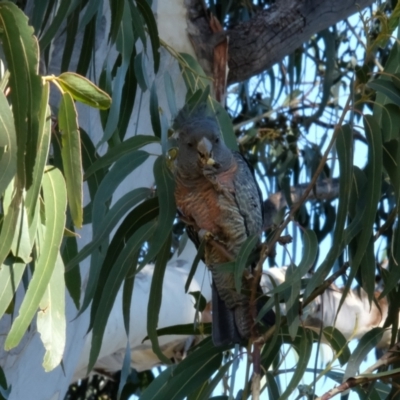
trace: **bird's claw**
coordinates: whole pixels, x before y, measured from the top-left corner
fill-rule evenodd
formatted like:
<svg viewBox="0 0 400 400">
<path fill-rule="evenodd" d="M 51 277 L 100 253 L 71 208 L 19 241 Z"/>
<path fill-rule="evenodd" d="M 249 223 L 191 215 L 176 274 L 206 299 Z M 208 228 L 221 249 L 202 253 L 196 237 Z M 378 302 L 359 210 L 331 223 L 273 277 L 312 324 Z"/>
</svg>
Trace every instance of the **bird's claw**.
<svg viewBox="0 0 400 400">
<path fill-rule="evenodd" d="M 201 240 L 205 240 L 206 242 L 212 240 L 214 240 L 214 236 L 211 232 L 204 229 L 200 229 L 198 233 L 199 236 Z"/>
</svg>

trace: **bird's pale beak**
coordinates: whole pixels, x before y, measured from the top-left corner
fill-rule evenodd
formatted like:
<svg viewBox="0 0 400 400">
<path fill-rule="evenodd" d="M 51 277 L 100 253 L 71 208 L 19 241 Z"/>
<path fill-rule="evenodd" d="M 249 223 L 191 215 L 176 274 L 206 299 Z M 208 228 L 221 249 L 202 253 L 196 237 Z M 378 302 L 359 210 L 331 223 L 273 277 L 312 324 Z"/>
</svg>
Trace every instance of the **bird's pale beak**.
<svg viewBox="0 0 400 400">
<path fill-rule="evenodd" d="M 212 144 L 207 138 L 203 137 L 199 143 L 198 142 L 197 149 L 198 151 L 201 159 L 205 164 L 210 165 L 214 165 L 216 164 L 215 160 L 211 157 L 212 149 Z"/>
</svg>

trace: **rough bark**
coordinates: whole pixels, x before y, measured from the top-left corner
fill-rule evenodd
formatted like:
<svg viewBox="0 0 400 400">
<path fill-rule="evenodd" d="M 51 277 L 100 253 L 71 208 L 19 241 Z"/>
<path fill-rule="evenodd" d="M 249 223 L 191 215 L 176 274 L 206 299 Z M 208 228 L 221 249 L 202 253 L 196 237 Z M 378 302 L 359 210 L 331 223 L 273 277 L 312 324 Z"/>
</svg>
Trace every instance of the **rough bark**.
<svg viewBox="0 0 400 400">
<path fill-rule="evenodd" d="M 281 0 L 267 10 L 263 10 L 250 20 L 239 24 L 232 29 L 225 32 L 229 40 L 228 59 L 229 70 L 228 83 L 232 83 L 245 80 L 267 69 L 300 46 L 312 35 L 348 17 L 372 4 L 374 0 L 297 0 Z M 188 32 L 196 51 L 198 57 L 207 73 L 211 72 L 212 52 L 214 47 L 221 39 L 220 35 L 213 35 L 209 26 L 208 19 L 202 0 L 184 0 L 188 11 Z"/>
</svg>

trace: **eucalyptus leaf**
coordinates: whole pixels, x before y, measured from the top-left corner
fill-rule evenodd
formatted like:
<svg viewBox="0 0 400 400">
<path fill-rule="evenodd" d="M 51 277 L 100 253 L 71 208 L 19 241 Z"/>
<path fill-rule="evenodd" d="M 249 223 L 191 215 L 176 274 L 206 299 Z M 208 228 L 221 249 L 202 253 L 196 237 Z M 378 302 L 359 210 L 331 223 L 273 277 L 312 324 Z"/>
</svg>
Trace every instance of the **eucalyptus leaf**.
<svg viewBox="0 0 400 400">
<path fill-rule="evenodd" d="M 108 94 L 99 88 L 86 78 L 73 72 L 65 72 L 55 78 L 60 86 L 73 97 L 73 99 L 92 107 L 104 110 L 109 108 L 111 105 L 111 99 Z"/>
<path fill-rule="evenodd" d="M 66 340 L 65 294 L 64 267 L 60 254 L 58 254 L 54 269 L 51 278 L 39 305 L 40 310 L 37 319 L 37 328 L 46 351 L 43 363 L 44 370 L 48 372 L 54 369 L 61 363 L 64 352 Z"/>
<path fill-rule="evenodd" d="M 5 348 L 8 350 L 17 346 L 30 323 L 37 309 L 52 275 L 56 262 L 64 231 L 65 221 L 65 213 L 67 201 L 65 182 L 60 171 L 53 167 L 49 167 L 44 175 L 42 185 L 44 197 L 46 225 L 46 229 L 43 241 L 43 245 L 36 263 L 36 267 L 28 288 L 19 311 L 19 314 L 14 321 L 5 341 Z"/>
<path fill-rule="evenodd" d="M 63 93 L 58 114 L 59 126 L 61 132 L 62 146 L 61 154 L 63 163 L 63 167 L 67 186 L 68 203 L 74 224 L 77 228 L 81 228 L 83 223 L 83 177 L 82 166 L 81 143 L 77 118 L 77 114 L 71 94 L 67 93 Z"/>
</svg>

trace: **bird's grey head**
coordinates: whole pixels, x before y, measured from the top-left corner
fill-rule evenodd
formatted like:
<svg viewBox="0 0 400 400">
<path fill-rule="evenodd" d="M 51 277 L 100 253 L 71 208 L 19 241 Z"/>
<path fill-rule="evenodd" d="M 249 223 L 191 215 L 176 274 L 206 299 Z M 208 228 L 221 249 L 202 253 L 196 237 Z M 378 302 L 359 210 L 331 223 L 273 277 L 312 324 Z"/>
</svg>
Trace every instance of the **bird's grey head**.
<svg viewBox="0 0 400 400">
<path fill-rule="evenodd" d="M 181 110 L 175 119 L 173 127 L 177 134 L 178 144 L 178 155 L 176 161 L 176 165 L 179 171 L 189 178 L 195 178 L 202 175 L 205 167 L 208 171 L 213 170 L 217 173 L 223 172 L 231 166 L 232 160 L 232 152 L 225 144 L 221 136 L 219 127 L 214 115 L 212 115 L 204 105 L 189 113 L 185 108 Z"/>
</svg>

